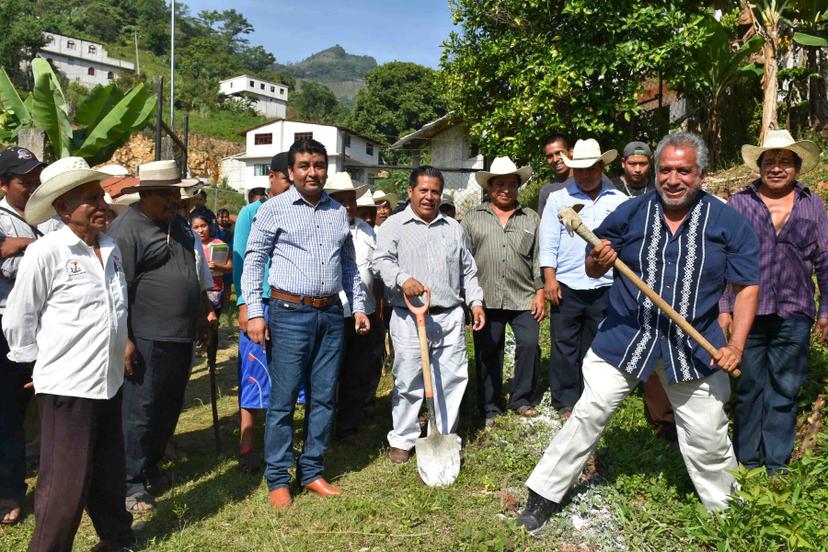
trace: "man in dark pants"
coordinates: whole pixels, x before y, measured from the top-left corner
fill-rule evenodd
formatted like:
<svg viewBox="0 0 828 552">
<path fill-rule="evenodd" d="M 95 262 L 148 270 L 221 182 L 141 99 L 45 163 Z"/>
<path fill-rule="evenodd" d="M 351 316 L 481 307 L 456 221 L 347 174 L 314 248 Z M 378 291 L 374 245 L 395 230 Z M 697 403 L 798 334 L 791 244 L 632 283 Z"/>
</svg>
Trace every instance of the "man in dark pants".
<svg viewBox="0 0 828 552">
<path fill-rule="evenodd" d="M 156 161 L 139 166 L 139 184 L 123 193 L 139 192 L 141 200 L 115 220 L 109 230 L 123 252 L 124 270 L 129 290 L 129 340 L 127 346 L 127 377 L 124 384 L 124 433 L 127 468 L 127 509 L 136 512 L 154 508 L 152 493 L 158 494 L 172 483 L 159 467 L 168 439 L 173 435 L 181 409 L 189 376 L 198 322 L 213 313 L 202 284 L 211 280 L 197 273 L 205 270 L 206 262 L 185 219 L 177 216 L 176 211 L 181 194 L 180 188 L 192 184 L 181 181 L 174 161 Z"/>
<path fill-rule="evenodd" d="M 122 510 L 125 496 L 123 435 L 121 428 L 121 388 L 124 377 L 124 357 L 127 340 L 127 291 L 121 253 L 114 241 L 103 233 L 107 222 L 107 207 L 100 181 L 109 175 L 90 169 L 84 158 L 64 157 L 42 171 L 43 184 L 32 195 L 25 209 L 26 219 L 33 224 L 43 223 L 57 212 L 66 226 L 30 244 L 19 268 L 18 280 L 9 298 L 3 329 L 9 342 L 11 361 L 34 362 L 33 380 L 41 415 L 41 455 L 35 501 L 35 527 L 29 551 L 70 551 L 85 506 L 101 540 L 92 550 L 122 550 L 135 542 L 131 528 L 132 515 Z"/>
<path fill-rule="evenodd" d="M 604 166 L 616 158 L 618 152 L 611 150 L 602 153 L 596 140 L 578 140 L 573 150 L 571 159 L 564 155 L 564 163 L 573 170 L 573 176 L 564 188 L 550 195 L 546 206 L 539 233 L 540 245 L 540 263 L 544 276 L 544 294 L 552 304 L 550 311 L 550 326 L 552 349 L 549 370 L 549 379 L 553 405 L 564 418 L 568 417 L 583 391 L 582 362 L 603 318 L 612 277 L 611 273 L 598 278 L 588 278 L 584 266 L 584 242 L 578 235 L 571 236 L 557 218 L 561 207 L 583 204 L 580 217 L 589 228 L 596 227 L 627 198 L 614 187 L 603 173 Z"/>
<path fill-rule="evenodd" d="M 484 292 L 484 307 L 488 325 L 474 334 L 478 408 L 486 425 L 502 412 L 502 377 L 506 324 L 511 325 L 516 341 L 514 368 L 508 408 L 523 416 L 531 417 L 538 414 L 533 406 L 536 380 L 540 361 L 539 338 L 539 322 L 545 317 L 546 306 L 540 272 L 537 233 L 540 219 L 534 211 L 521 205 L 517 200 L 518 190 L 531 176 L 531 166 L 519 168 L 507 157 L 494 158 L 489 171 L 478 171 L 474 177 L 487 194 L 489 201 L 484 202 L 464 217 L 462 224 L 467 243 L 477 265 L 479 282 Z"/>
</svg>

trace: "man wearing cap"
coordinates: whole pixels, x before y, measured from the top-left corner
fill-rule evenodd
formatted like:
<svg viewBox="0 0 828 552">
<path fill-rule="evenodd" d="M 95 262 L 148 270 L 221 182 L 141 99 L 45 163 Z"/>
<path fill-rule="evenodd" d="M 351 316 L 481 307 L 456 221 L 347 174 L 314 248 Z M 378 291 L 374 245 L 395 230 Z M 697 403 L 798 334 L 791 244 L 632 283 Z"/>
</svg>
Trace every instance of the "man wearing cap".
<svg viewBox="0 0 828 552">
<path fill-rule="evenodd" d="M 176 214 L 182 188 L 194 185 L 194 181 L 181 181 L 175 161 L 148 162 L 139 166 L 137 186 L 124 188 L 123 193 L 139 193 L 140 200 L 112 223 L 108 232 L 117 242 L 123 254 L 123 268 L 129 292 L 129 339 L 126 352 L 127 374 L 124 384 L 124 415 L 123 426 L 127 467 L 127 508 L 132 511 L 144 511 L 154 507 L 153 494 L 158 495 L 171 485 L 171 478 L 159 468 L 167 442 L 174 433 L 181 410 L 192 361 L 194 341 L 205 332 L 207 318 L 215 317 L 205 290 L 213 284 L 209 269 L 186 219 Z"/>
<path fill-rule="evenodd" d="M 371 227 L 355 215 L 359 200 L 369 195 L 367 185 L 354 186 L 350 176 L 347 172 L 339 172 L 328 178 L 324 190 L 346 209 L 355 252 L 358 271 L 365 300 L 364 312 L 368 316 L 371 327 L 369 333 L 361 334 L 356 332 L 354 320 L 346 294 L 342 290 L 340 294 L 345 320 L 345 335 L 342 362 L 339 373 L 335 439 L 346 444 L 366 444 L 358 432 L 365 406 L 369 403 L 376 390 L 371 384 L 379 379 L 382 358 L 377 343 L 384 334 L 376 316 L 376 302 L 374 292 L 374 279 L 371 270 L 371 263 L 376 243 L 376 237 Z"/>
<path fill-rule="evenodd" d="M 547 165 L 553 170 L 555 174 L 554 178 L 540 189 L 538 199 L 538 213 L 542 218 L 544 212 L 546 203 L 550 194 L 555 192 L 564 188 L 571 174 L 571 169 L 564 163 L 563 156 L 572 154 L 568 139 L 563 134 L 557 133 L 552 133 L 546 137 L 544 141 L 543 152 L 544 159 Z"/>
<path fill-rule="evenodd" d="M 691 480 L 703 505 L 709 510 L 726 509 L 735 480 L 732 472 L 737 465 L 728 433 L 728 420 L 724 407 L 730 395 L 729 374 L 739 366 L 745 341 L 756 310 L 759 276 L 759 243 L 746 220 L 725 204 L 701 190 L 708 164 L 708 151 L 701 137 L 688 132 L 665 135 L 656 150 L 657 191 L 629 200 L 608 215 L 594 233 L 603 241 L 586 256 L 585 269 L 589 278 L 601 278 L 619 257 L 717 349 L 714 356 L 698 345 L 623 276 L 613 279 L 606 316 L 583 362 L 584 391 L 561 431 L 557 433 L 527 481 L 530 497 L 515 524 L 532 532 L 542 527 L 553 512 L 558 512 L 568 489 L 575 483 L 617 408 L 641 381 L 645 381 L 655 373 L 662 380 L 676 414 L 679 446 Z M 727 341 L 717 321 L 719 300 L 727 283 L 737 286 L 731 335 Z"/>
<path fill-rule="evenodd" d="M 397 205 L 397 198 L 396 194 L 390 193 L 386 194 L 383 190 L 376 190 L 373 194 L 373 199 L 377 206 L 377 211 L 375 225 L 377 227 L 381 226 L 385 221 L 390 216 Z"/>
<path fill-rule="evenodd" d="M 439 209 L 440 213 L 452 219 L 456 219 L 456 208 L 453 199 L 449 194 L 443 193 L 440 200 Z"/>
<path fill-rule="evenodd" d="M 457 427 L 460 404 L 467 384 L 468 372 L 465 336 L 465 314 L 461 305 L 464 299 L 473 312 L 473 331 L 484 329 L 483 291 L 478 284 L 476 263 L 466 246 L 461 224 L 439 212 L 439 204 L 444 185 L 443 174 L 432 166 L 422 166 L 413 170 L 410 176 L 408 194 L 410 202 L 403 211 L 391 216 L 378 234 L 372 267 L 382 277 L 393 312 L 390 323 L 390 332 L 394 345 L 392 412 L 393 428 L 388 434 L 391 462 L 406 463 L 420 433 L 418 418 L 424 396 L 420 347 L 415 317 L 407 309 L 404 296 L 415 301 L 429 289 L 431 301 L 426 329 L 430 344 L 431 360 L 435 382 L 434 394 L 437 405 L 436 424 L 442 434 L 453 433 Z"/>
<path fill-rule="evenodd" d="M 532 175 L 531 166 L 519 168 L 507 157 L 496 157 L 488 171 L 478 171 L 474 176 L 490 200 L 485 201 L 464 217 L 462 224 L 468 245 L 477 265 L 480 284 L 483 289 L 487 326 L 481 331 L 474 333 L 475 357 L 477 372 L 477 399 L 480 415 L 487 424 L 502 412 L 502 372 L 506 324 L 511 325 L 516 341 L 514 372 L 507 407 L 522 416 L 534 416 L 538 414 L 533 406 L 536 380 L 540 361 L 539 324 L 547 312 L 540 271 L 537 232 L 540 220 L 536 212 L 518 203 L 518 190 Z"/>
<path fill-rule="evenodd" d="M 622 174 L 612 179 L 612 184 L 620 191 L 629 197 L 639 196 L 656 188 L 651 180 L 650 173 L 652 154 L 650 147 L 645 143 L 637 141 L 627 143 L 622 153 L 621 160 Z"/>
<path fill-rule="evenodd" d="M 34 362 L 33 380 L 41 417 L 41 452 L 35 501 L 35 528 L 29 550 L 70 550 L 85 506 L 101 541 L 93 550 L 121 549 L 132 544 L 131 515 L 124 511 L 124 451 L 121 421 L 121 389 L 124 378 L 124 362 L 127 339 L 127 288 L 121 252 L 115 242 L 105 234 L 107 208 L 100 182 L 109 175 L 91 169 L 81 157 L 64 157 L 42 171 L 42 184 L 31 196 L 25 208 L 26 221 L 38 225 L 57 213 L 66 226 L 30 244 L 19 268 L 18 280 L 9 297 L 2 327 L 10 347 L 9 357 L 16 362 Z"/>
<path fill-rule="evenodd" d="M 247 304 L 248 317 L 247 332 L 251 340 L 264 346 L 269 336 L 272 357 L 269 367 L 271 383 L 265 439 L 265 476 L 268 485 L 270 505 L 276 509 L 291 505 L 289 469 L 294 465 L 293 444 L 293 423 L 294 407 L 302 382 L 308 383 L 303 447 L 295 474 L 303 487 L 322 496 L 341 495 L 341 490 L 329 484 L 323 477 L 323 454 L 328 444 L 333 418 L 337 376 L 341 358 L 344 335 L 343 310 L 338 293 L 344 289 L 354 317 L 355 332 L 363 334 L 369 333 L 370 323 L 365 313 L 365 299 L 356 263 L 354 246 L 345 209 L 322 190 L 327 178 L 328 156 L 324 146 L 315 140 L 298 140 L 288 151 L 288 169 L 293 186 L 288 191 L 265 203 L 259 210 L 248 241 L 242 277 L 242 288 Z M 261 299 L 264 267 L 271 258 L 270 283 L 270 320 L 266 323 Z"/>
<path fill-rule="evenodd" d="M 63 225 L 53 217 L 38 225 L 31 225 L 24 219 L 24 211 L 30 196 L 40 183 L 40 175 L 44 165 L 27 149 L 14 146 L 0 153 L 0 188 L 4 195 L 0 203 L 0 321 L 6 308 L 6 301 L 15 283 L 19 266 L 26 248 L 38 238 Z M 17 363 L 7 359 L 8 345 L 4 337 L 0 334 L 0 524 L 14 523 L 19 519 L 22 503 L 26 492 L 25 475 L 26 471 L 24 421 L 27 406 L 32 395 L 31 389 L 25 387 L 31 381 L 32 363 Z"/>
<path fill-rule="evenodd" d="M 810 334 L 816 320 L 817 341 L 828 343 L 828 219 L 825 206 L 820 197 L 799 181 L 797 177 L 818 166 L 820 153 L 818 146 L 810 141 L 795 141 L 787 130 L 769 131 L 763 146 L 743 145 L 742 160 L 760 177 L 731 197 L 729 204 L 746 218 L 759 238 L 760 285 L 758 310 L 744 348 L 741 377 L 737 381 L 734 433 L 734 443 L 737 460 L 748 468 L 765 466 L 770 474 L 783 469 L 789 460 L 794 445 L 798 395 L 807 375 Z M 732 290 L 727 290 L 720 303 L 720 323 L 726 332 L 733 332 L 734 300 Z M 818 310 L 814 299 L 814 276 L 820 290 L 820 304 Z"/>
<path fill-rule="evenodd" d="M 558 219 L 559 209 L 577 204 L 585 205 L 580 215 L 587 227 L 594 229 L 627 198 L 609 182 L 602 169 L 618 155 L 615 149 L 603 152 L 595 139 L 576 141 L 571 158 L 563 154 L 564 164 L 573 170 L 573 176 L 564 188 L 550 195 L 539 230 L 540 250 L 540 265 L 543 272 L 545 298 L 551 302 L 550 317 L 550 328 L 552 347 L 549 365 L 549 376 L 552 404 L 562 416 L 568 417 L 583 391 L 582 362 L 603 317 L 612 280 L 612 271 L 599 278 L 592 278 L 586 274 L 584 264 L 584 242 L 578 235 L 570 235 Z"/>
<path fill-rule="evenodd" d="M 239 469 L 246 472 L 252 472 L 260 469 L 261 464 L 258 452 L 254 449 L 253 434 L 256 411 L 266 409 L 270 390 L 270 379 L 268 375 L 269 358 L 266 351 L 261 345 L 250 340 L 246 332 L 247 326 L 247 306 L 241 286 L 245 254 L 250 233 L 257 213 L 263 204 L 271 197 L 277 196 L 290 188 L 288 165 L 288 152 L 281 152 L 272 157 L 268 174 L 268 189 L 262 188 L 258 182 L 252 184 L 248 191 L 249 204 L 242 208 L 237 218 L 233 242 L 233 280 L 236 291 L 240 332 L 239 339 L 239 406 L 240 412 Z M 269 261 L 264 268 L 264 275 L 262 283 L 262 302 L 264 319 L 268 321 L 270 292 L 268 283 Z"/>
</svg>

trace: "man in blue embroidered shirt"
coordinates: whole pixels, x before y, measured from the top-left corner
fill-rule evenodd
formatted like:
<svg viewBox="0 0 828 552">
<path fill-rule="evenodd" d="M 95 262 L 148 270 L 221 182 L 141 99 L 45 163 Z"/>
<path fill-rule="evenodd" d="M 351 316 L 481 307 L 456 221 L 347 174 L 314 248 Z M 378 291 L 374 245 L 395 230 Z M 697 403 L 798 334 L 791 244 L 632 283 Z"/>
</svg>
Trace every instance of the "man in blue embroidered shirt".
<svg viewBox="0 0 828 552">
<path fill-rule="evenodd" d="M 645 381 L 655 372 L 662 381 L 675 411 L 679 445 L 690 477 L 704 506 L 709 510 L 725 508 L 734 482 L 732 471 L 737 465 L 729 437 L 724 405 L 731 393 L 727 373 L 737 368 L 757 307 L 759 272 L 759 243 L 747 220 L 721 201 L 701 191 L 709 157 L 703 141 L 695 134 L 679 133 L 665 136 L 656 149 L 656 190 L 624 203 L 595 231 L 604 241 L 586 257 L 586 274 L 596 278 L 606 273 L 616 258 L 621 258 L 718 349 L 712 358 L 622 276 L 613 281 L 606 317 L 583 363 L 585 390 L 567 422 L 553 440 L 527 482 L 530 498 L 516 524 L 532 531 L 542 527 L 552 513 L 558 511 L 565 494 L 578 477 L 615 410 L 640 381 Z M 730 339 L 727 343 L 718 321 L 718 302 L 728 281 L 736 290 Z"/>
<path fill-rule="evenodd" d="M 294 187 L 265 203 L 258 211 L 248 240 L 241 283 L 248 314 L 247 334 L 252 341 L 264 345 L 271 338 L 271 359 L 269 370 L 271 389 L 266 420 L 265 447 L 266 477 L 271 507 L 280 508 L 291 505 L 289 468 L 293 465 L 293 421 L 294 407 L 302 382 L 308 382 L 303 450 L 299 458 L 296 474 L 301 485 L 323 497 L 342 493 L 323 478 L 323 454 L 328 443 L 333 419 L 336 385 L 344 338 L 343 309 L 338 294 L 343 289 L 352 307 L 355 329 L 363 335 L 371 329 L 364 307 L 365 299 L 355 260 L 355 251 L 345 209 L 322 191 L 327 177 L 328 157 L 323 144 L 313 140 L 299 140 L 288 151 L 289 174 Z M 262 301 L 263 271 L 269 256 L 271 260 L 269 279 L 271 300 L 269 323 L 265 324 Z"/>
<path fill-rule="evenodd" d="M 617 156 L 616 149 L 602 153 L 596 139 L 577 140 L 571 158 L 562 153 L 564 164 L 573 170 L 573 177 L 567 180 L 564 188 L 552 193 L 547 201 L 539 230 L 540 262 L 544 280 L 544 296 L 551 302 L 550 317 L 550 330 L 552 347 L 549 368 L 549 379 L 552 405 L 564 418 L 568 417 L 583 391 L 582 362 L 603 317 L 612 280 L 612 271 L 596 279 L 586 275 L 584 264 L 584 241 L 578 236 L 569 234 L 557 218 L 561 207 L 584 204 L 580 217 L 589 228 L 594 229 L 628 197 L 617 190 L 603 172 L 603 167 Z"/>
</svg>

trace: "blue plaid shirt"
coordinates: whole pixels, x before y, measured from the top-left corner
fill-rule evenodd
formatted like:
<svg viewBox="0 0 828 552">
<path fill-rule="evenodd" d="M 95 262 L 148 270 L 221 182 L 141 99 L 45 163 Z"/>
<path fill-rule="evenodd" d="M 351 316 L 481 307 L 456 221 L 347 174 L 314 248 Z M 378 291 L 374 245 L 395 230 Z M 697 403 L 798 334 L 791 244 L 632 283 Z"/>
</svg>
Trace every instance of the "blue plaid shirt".
<svg viewBox="0 0 828 552">
<path fill-rule="evenodd" d="M 269 200 L 257 211 L 247 245 L 241 282 L 242 292 L 248 303 L 248 319 L 264 316 L 261 298 L 265 266 L 270 257 L 269 284 L 271 289 L 304 296 L 323 296 L 334 295 L 344 290 L 354 312 L 364 312 L 364 296 L 356 264 L 354 247 L 345 209 L 324 192 L 315 207 L 304 200 L 294 186 L 287 191 Z"/>
<path fill-rule="evenodd" d="M 759 284 L 759 246 L 757 238 L 746 219 L 717 198 L 702 192 L 676 233 L 672 234 L 664 221 L 663 208 L 657 192 L 653 191 L 621 204 L 595 231 L 596 236 L 609 240 L 621 259 L 715 347 L 725 346 L 724 334 L 717 322 L 718 304 L 727 282 L 743 285 Z M 663 360 L 668 381 L 672 383 L 689 381 L 707 376 L 719 369 L 709 365 L 711 356 L 678 327 L 630 282 L 616 273 L 610 292 L 606 316 L 592 345 L 593 352 L 621 371 L 646 381 L 654 370 L 657 360 Z"/>
</svg>

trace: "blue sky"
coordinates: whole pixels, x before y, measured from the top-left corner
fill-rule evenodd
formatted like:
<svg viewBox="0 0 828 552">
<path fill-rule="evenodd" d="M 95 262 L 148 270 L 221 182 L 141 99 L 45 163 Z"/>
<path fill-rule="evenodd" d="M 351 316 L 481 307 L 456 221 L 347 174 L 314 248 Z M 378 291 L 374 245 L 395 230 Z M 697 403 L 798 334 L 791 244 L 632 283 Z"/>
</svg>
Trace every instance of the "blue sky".
<svg viewBox="0 0 828 552">
<path fill-rule="evenodd" d="M 252 23 L 256 30 L 250 38 L 251 44 L 263 46 L 276 56 L 277 62 L 286 63 L 299 61 L 318 51 L 339 44 L 352 54 L 373 56 L 380 64 L 392 60 L 409 61 L 437 68 L 441 53 L 440 45 L 454 27 L 452 22 L 447 0 L 239 0 L 231 2 L 224 0 L 184 0 L 193 16 L 202 10 L 221 10 L 232 8 L 240 12 Z"/>
</svg>

